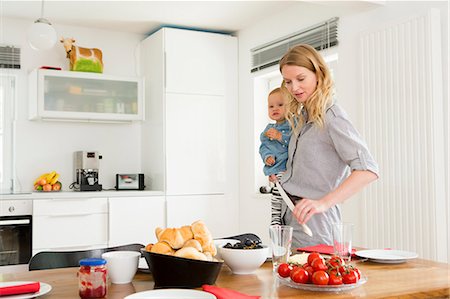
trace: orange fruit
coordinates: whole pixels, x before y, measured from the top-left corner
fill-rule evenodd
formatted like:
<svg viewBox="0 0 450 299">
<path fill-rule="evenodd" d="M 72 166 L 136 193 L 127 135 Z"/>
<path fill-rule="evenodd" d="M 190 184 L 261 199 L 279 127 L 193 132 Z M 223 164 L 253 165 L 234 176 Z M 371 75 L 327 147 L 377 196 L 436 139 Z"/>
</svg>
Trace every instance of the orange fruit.
<svg viewBox="0 0 450 299">
<path fill-rule="evenodd" d="M 52 190 L 52 186 L 50 184 L 46 184 L 44 185 L 43 186 L 43 191 L 51 191 Z"/>
<path fill-rule="evenodd" d="M 61 188 L 61 184 L 60 183 L 56 183 L 52 186 L 52 190 L 55 191 L 59 191 Z"/>
<path fill-rule="evenodd" d="M 39 180 L 38 184 L 42 186 L 46 185 L 47 183 L 46 179 L 42 179 L 40 180 Z"/>
</svg>

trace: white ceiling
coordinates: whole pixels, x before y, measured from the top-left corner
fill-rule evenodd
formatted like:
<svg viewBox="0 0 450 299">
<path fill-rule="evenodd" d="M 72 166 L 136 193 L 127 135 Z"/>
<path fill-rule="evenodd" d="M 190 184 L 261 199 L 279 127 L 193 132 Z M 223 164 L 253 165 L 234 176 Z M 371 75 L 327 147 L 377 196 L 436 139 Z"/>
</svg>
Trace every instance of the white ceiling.
<svg viewBox="0 0 450 299">
<path fill-rule="evenodd" d="M 165 25 L 184 27 L 231 33 L 248 27 L 262 19 L 268 17 L 272 14 L 281 12 L 293 6 L 304 6 L 310 14 L 324 9 L 336 9 L 336 16 L 355 11 L 368 9 L 376 4 L 369 1 L 332 1 L 328 2 L 312 1 L 85 1 L 61 1 L 45 0 L 44 5 L 44 12 L 43 17 L 49 20 L 53 25 L 69 25 L 145 34 L 150 33 Z M 0 0 L 0 17 L 27 19 L 32 22 L 41 16 L 41 1 Z"/>
</svg>

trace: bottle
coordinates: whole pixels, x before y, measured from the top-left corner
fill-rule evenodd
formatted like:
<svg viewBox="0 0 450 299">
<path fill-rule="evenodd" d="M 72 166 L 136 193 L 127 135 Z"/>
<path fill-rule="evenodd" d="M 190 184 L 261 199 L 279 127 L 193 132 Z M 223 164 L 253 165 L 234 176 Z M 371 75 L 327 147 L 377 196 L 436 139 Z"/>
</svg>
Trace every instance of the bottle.
<svg viewBox="0 0 450 299">
<path fill-rule="evenodd" d="M 79 287 L 79 296 L 83 299 L 102 298 L 106 296 L 107 288 L 107 275 L 106 260 L 99 258 L 87 258 L 79 261 L 80 266 L 78 271 Z"/>
</svg>

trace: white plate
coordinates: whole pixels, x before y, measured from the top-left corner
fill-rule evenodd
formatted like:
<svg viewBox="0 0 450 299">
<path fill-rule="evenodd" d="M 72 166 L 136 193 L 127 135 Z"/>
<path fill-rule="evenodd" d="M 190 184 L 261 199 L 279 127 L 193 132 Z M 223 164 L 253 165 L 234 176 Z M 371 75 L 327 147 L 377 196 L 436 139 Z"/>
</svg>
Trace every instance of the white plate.
<svg viewBox="0 0 450 299">
<path fill-rule="evenodd" d="M 160 289 L 156 290 L 152 290 L 140 292 L 130 295 L 123 299 L 145 299 L 149 298 L 168 299 L 218 299 L 212 294 L 207 292 L 195 290 L 185 289 Z"/>
<path fill-rule="evenodd" d="M 323 285 L 305 284 L 297 283 L 292 281 L 289 277 L 285 278 L 282 277 L 277 274 L 277 278 L 281 283 L 290 287 L 309 291 L 332 292 L 341 292 L 350 290 L 359 287 L 367 282 L 367 278 L 363 274 L 360 279 L 357 283 L 353 284 L 331 285 Z"/>
<path fill-rule="evenodd" d="M 418 257 L 418 254 L 414 252 L 403 251 L 399 250 L 383 249 L 374 249 L 372 250 L 363 250 L 354 252 L 356 255 L 363 258 L 367 258 L 371 261 L 381 263 L 402 263 L 409 259 L 413 259 Z"/>
<path fill-rule="evenodd" d="M 51 291 L 52 287 L 48 284 L 41 282 L 40 283 L 40 289 L 38 292 L 34 293 L 21 294 L 15 295 L 1 296 L 2 299 L 22 299 L 33 298 L 41 296 Z M 3 287 L 12 286 L 30 283 L 32 283 L 35 281 L 16 281 L 12 282 L 0 282 L 0 287 Z"/>
</svg>

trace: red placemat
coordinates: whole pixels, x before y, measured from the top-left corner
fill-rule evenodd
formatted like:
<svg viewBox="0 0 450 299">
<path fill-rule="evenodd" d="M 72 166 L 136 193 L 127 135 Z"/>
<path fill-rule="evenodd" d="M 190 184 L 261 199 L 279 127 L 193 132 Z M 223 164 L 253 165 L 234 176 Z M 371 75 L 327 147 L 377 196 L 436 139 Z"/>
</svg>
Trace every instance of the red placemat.
<svg viewBox="0 0 450 299">
<path fill-rule="evenodd" d="M 320 244 L 319 245 L 309 246 L 307 247 L 297 248 L 297 251 L 302 252 L 318 252 L 318 253 L 331 255 L 334 254 L 334 249 L 332 245 Z M 356 251 L 356 250 L 354 247 L 352 250 L 352 256 L 354 256 Z"/>
</svg>

